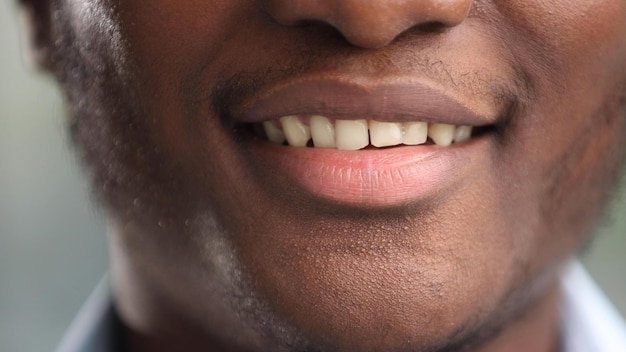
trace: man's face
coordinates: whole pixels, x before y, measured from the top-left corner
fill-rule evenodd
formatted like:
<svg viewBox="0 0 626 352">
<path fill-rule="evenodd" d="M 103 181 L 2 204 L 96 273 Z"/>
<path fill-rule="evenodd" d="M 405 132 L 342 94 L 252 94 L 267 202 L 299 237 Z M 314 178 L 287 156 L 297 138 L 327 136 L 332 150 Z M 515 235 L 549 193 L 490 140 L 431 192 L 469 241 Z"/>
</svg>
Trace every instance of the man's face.
<svg viewBox="0 0 626 352">
<path fill-rule="evenodd" d="M 72 131 L 113 220 L 113 270 L 121 297 L 133 297 L 137 304 L 120 307 L 129 326 L 148 329 L 151 301 L 170 308 L 173 317 L 222 343 L 227 340 L 245 347 L 324 348 L 331 350 L 417 350 L 466 343 L 471 336 L 483 336 L 546 294 L 558 266 L 586 240 L 617 178 L 625 148 L 626 2 L 619 0 L 413 1 L 201 0 L 59 0 L 59 47 L 57 66 L 72 107 Z M 290 139 L 282 145 L 267 140 L 267 121 Z M 422 145 L 421 123 L 428 123 L 430 138 Z M 473 126 L 472 137 L 463 139 L 461 126 Z M 309 125 L 315 141 L 306 145 Z M 367 127 L 374 145 L 367 145 Z M 447 146 L 455 132 L 459 140 Z"/>
</svg>

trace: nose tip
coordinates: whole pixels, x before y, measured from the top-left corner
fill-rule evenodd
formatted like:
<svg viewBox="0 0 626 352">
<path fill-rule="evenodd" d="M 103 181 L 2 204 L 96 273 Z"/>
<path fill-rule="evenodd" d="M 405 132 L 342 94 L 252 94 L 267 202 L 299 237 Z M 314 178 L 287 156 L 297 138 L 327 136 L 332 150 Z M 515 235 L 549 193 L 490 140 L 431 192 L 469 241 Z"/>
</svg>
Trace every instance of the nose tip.
<svg viewBox="0 0 626 352">
<path fill-rule="evenodd" d="M 270 15 L 279 23 L 285 25 L 294 25 L 306 22 L 321 22 L 336 28 L 348 42 L 359 47 L 372 49 L 384 47 L 394 40 L 397 36 L 411 28 L 449 28 L 461 24 L 467 17 L 473 0 L 380 0 L 374 1 L 352 0 L 262 0 L 263 6 Z"/>
</svg>

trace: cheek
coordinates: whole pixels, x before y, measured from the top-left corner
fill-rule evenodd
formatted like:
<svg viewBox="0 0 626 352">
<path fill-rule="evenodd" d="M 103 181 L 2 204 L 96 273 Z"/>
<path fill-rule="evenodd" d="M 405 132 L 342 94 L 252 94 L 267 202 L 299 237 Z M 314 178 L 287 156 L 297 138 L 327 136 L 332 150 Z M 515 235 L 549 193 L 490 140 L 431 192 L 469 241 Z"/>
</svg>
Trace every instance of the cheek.
<svg viewBox="0 0 626 352">
<path fill-rule="evenodd" d="M 597 75 L 606 76 L 607 72 L 619 66 L 623 66 L 626 41 L 626 2 L 606 0 L 557 0 L 555 1 L 522 1 L 518 2 L 498 1 L 497 6 L 502 18 L 506 42 L 512 53 L 530 74 L 530 78 L 554 90 L 576 87 L 585 87 L 596 80 L 605 78 Z M 620 64 L 616 65 L 616 59 L 621 60 Z"/>
<path fill-rule="evenodd" d="M 136 82 L 142 102 L 138 102 L 150 117 L 153 132 L 160 145 L 168 146 L 173 154 L 180 154 L 186 143 L 184 139 L 187 113 L 189 106 L 183 106 L 181 99 L 188 85 L 201 83 L 185 81 L 185 77 L 196 77 L 209 66 L 215 67 L 224 45 L 228 43 L 235 27 L 249 16 L 249 9 L 241 5 L 241 1 L 208 1 L 191 0 L 184 3 L 166 0 L 148 1 L 132 0 L 119 3 L 116 19 L 123 32 L 126 52 L 129 59 L 125 62 L 126 68 L 130 75 L 129 81 Z M 204 87 L 193 87 L 196 90 L 208 93 L 212 87 L 208 84 Z M 207 101 L 207 97 L 193 97 Z M 209 77 L 216 72 L 208 72 Z"/>
<path fill-rule="evenodd" d="M 511 126 L 510 137 L 503 147 L 502 155 L 506 155 L 508 160 L 501 162 L 506 177 L 498 182 L 499 194 L 505 195 L 497 209 L 507 209 L 501 213 L 509 216 L 507 221 L 510 227 L 516 229 L 516 247 L 522 258 L 535 258 L 529 263 L 530 271 L 534 271 L 551 261 L 557 260 L 577 249 L 592 232 L 596 220 L 600 215 L 618 180 L 626 148 L 626 114 L 618 93 L 623 90 L 624 74 L 620 73 L 619 79 L 612 77 L 602 68 L 595 70 L 597 79 L 577 85 L 569 84 L 572 89 L 563 90 L 535 98 L 536 103 L 531 112 L 519 117 Z"/>
<path fill-rule="evenodd" d="M 624 152 L 625 113 L 618 94 L 623 91 L 626 78 L 626 3 L 621 1 L 523 1 L 519 2 L 499 1 L 497 6 L 507 24 L 504 36 L 520 72 L 524 72 L 529 93 L 520 103 L 520 111 L 511 121 L 502 139 L 500 148 L 493 157 L 499 167 L 491 172 L 503 176 L 494 183 L 499 197 L 496 208 L 503 217 L 504 226 L 512 233 L 517 260 L 525 264 L 528 272 L 535 272 L 548 263 L 558 260 L 574 250 L 592 231 L 594 223 L 616 182 Z"/>
<path fill-rule="evenodd" d="M 185 1 L 184 6 L 175 1 L 159 0 L 147 2 L 143 1 L 132 0 L 125 2 L 119 6 L 118 17 L 123 27 L 131 44 L 129 48 L 140 63 L 153 65 L 159 67 L 162 71 L 176 73 L 167 69 L 178 67 L 187 67 L 192 62 L 200 59 L 204 62 L 207 57 L 214 56 L 234 28 L 247 14 L 238 1 L 201 1 L 195 0 Z M 142 68 L 151 69 L 152 65 Z"/>
<path fill-rule="evenodd" d="M 527 78 L 526 82 L 531 92 L 522 103 L 524 112 L 513 121 L 508 143 L 517 145 L 512 152 L 516 162 L 528 160 L 527 170 L 520 169 L 522 175 L 537 169 L 540 184 L 546 184 L 557 177 L 563 186 L 552 186 L 565 189 L 568 179 L 582 181 L 586 174 L 601 174 L 607 167 L 598 167 L 604 153 L 614 154 L 614 146 L 622 140 L 623 114 L 619 95 L 623 91 L 626 74 L 626 2 L 602 0 L 594 1 L 557 0 L 548 2 L 540 1 L 528 1 L 516 2 L 500 1 L 496 4 L 510 27 L 507 40 L 511 44 L 510 49 Z M 533 168 L 531 163 L 542 166 Z"/>
<path fill-rule="evenodd" d="M 496 6 L 507 22 L 512 23 L 512 27 L 532 33 L 534 37 L 539 38 L 554 46 L 560 45 L 573 46 L 600 43 L 624 33 L 624 20 L 626 16 L 626 3 L 622 1 L 606 0 L 563 0 L 543 1 L 531 0 L 514 2 L 503 0 L 495 0 Z"/>
</svg>

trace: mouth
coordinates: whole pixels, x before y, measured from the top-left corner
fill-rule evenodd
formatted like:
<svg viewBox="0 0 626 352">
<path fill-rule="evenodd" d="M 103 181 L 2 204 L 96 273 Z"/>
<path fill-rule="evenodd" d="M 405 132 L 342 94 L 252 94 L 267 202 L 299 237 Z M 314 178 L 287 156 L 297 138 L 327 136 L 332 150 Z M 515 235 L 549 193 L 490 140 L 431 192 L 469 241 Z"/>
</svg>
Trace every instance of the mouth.
<svg viewBox="0 0 626 352">
<path fill-rule="evenodd" d="M 412 82 L 380 82 L 370 85 L 333 79 L 314 79 L 290 83 L 261 93 L 255 101 L 242 103 L 243 113 L 233 115 L 242 141 L 257 172 L 265 175 L 264 184 L 276 182 L 275 188 L 294 187 L 299 190 L 298 194 L 352 206 L 381 207 L 395 206 L 427 199 L 459 181 L 488 154 L 489 138 L 496 126 L 497 114 L 478 114 L 460 102 L 453 94 L 444 92 L 427 84 Z"/>
</svg>

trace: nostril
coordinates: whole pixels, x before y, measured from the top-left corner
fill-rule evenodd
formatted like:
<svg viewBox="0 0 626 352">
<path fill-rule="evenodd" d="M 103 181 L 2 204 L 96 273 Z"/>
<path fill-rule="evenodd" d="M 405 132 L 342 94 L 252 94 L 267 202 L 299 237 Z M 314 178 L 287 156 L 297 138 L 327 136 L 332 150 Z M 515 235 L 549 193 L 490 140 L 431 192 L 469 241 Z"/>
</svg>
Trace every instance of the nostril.
<svg viewBox="0 0 626 352">
<path fill-rule="evenodd" d="M 290 26 L 315 23 L 333 27 L 349 42 L 353 45 L 370 49 L 374 49 L 386 46 L 401 34 L 410 29 L 417 29 L 421 32 L 440 32 L 447 28 L 461 24 L 468 15 L 471 7 L 472 0 L 397 0 L 375 1 L 365 3 L 361 0 L 258 0 L 264 10 L 279 24 Z"/>
<path fill-rule="evenodd" d="M 313 1 L 305 0 L 266 0 L 264 1 L 258 1 L 261 3 L 260 8 L 266 13 L 276 22 L 283 25 L 290 26 L 312 23 L 326 22 L 331 14 L 327 6 L 320 6 Z"/>
<path fill-rule="evenodd" d="M 417 26 L 416 25 L 413 29 L 418 32 L 429 33 L 437 33 L 442 32 L 449 28 L 450 27 L 441 22 L 437 21 L 429 21 L 431 22 L 426 22 Z"/>
</svg>

